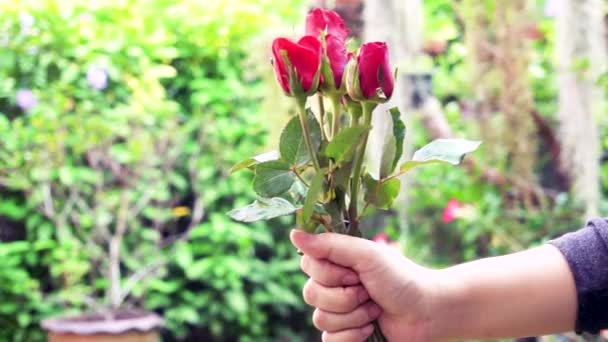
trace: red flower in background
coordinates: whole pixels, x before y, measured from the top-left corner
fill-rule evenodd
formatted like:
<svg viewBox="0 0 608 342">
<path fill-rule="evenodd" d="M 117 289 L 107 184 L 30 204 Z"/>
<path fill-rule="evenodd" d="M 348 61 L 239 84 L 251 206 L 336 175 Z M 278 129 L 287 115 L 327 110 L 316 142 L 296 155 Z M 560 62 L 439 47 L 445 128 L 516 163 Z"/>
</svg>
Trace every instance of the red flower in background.
<svg viewBox="0 0 608 342">
<path fill-rule="evenodd" d="M 300 91 L 304 93 L 309 94 L 316 92 L 318 86 L 322 54 L 322 49 L 321 44 L 317 38 L 310 36 L 305 36 L 295 43 L 288 39 L 284 38 L 279 38 L 275 39 L 272 46 L 273 58 L 273 64 L 276 76 L 279 83 L 286 94 L 292 96 L 296 95 Z"/>
<path fill-rule="evenodd" d="M 357 55 L 356 66 L 352 60 L 348 72 L 349 73 L 347 86 L 349 95 L 356 100 L 377 100 L 382 102 L 388 100 L 392 95 L 394 88 L 394 76 L 390 66 L 388 48 L 386 43 L 382 42 L 363 43 Z"/>
<path fill-rule="evenodd" d="M 373 237 L 372 240 L 375 242 L 383 244 L 389 244 L 391 241 L 389 237 L 386 233 L 380 233 Z"/>
<path fill-rule="evenodd" d="M 539 41 L 544 39 L 545 38 L 545 34 L 544 33 L 541 29 L 538 24 L 534 23 L 530 23 L 530 24 L 526 26 L 523 32 L 524 37 L 527 39 L 534 41 Z"/>
<path fill-rule="evenodd" d="M 317 37 L 319 37 L 322 32 L 326 32 L 326 35 L 331 35 L 337 38 L 343 42 L 345 42 L 348 36 L 349 32 L 343 20 L 335 11 L 317 8 L 315 8 L 309 12 L 306 18 L 306 35 Z"/>
<path fill-rule="evenodd" d="M 423 51 L 427 54 L 433 57 L 439 56 L 440 55 L 444 53 L 447 49 L 447 42 L 442 40 L 429 40 L 424 43 L 423 47 Z"/>
<path fill-rule="evenodd" d="M 461 203 L 457 200 L 455 199 L 451 199 L 448 203 L 443 212 L 442 223 L 447 224 L 455 220 L 458 216 L 458 211 L 461 207 Z"/>
</svg>

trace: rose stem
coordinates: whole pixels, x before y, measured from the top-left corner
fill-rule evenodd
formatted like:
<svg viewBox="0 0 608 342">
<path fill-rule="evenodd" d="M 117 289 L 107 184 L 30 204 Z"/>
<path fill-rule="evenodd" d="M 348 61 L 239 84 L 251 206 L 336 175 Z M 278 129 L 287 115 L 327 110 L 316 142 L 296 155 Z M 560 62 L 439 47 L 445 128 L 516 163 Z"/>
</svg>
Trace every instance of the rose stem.
<svg viewBox="0 0 608 342">
<path fill-rule="evenodd" d="M 305 100 L 303 101 L 298 101 L 299 113 L 299 117 L 302 129 L 305 142 L 315 169 L 318 173 L 320 170 L 320 165 L 317 158 L 316 152 L 313 147 L 310 135 L 310 132 L 308 124 L 307 115 L 305 107 Z"/>
<path fill-rule="evenodd" d="M 354 234 L 358 232 L 358 201 L 358 193 L 364 156 L 369 134 L 369 130 L 363 135 L 363 140 L 355 157 L 355 163 L 353 177 L 351 184 L 351 188 L 349 210 L 349 218 L 350 222 L 349 229 L 349 234 Z M 364 125 L 369 126 L 371 122 L 372 113 L 376 106 L 376 104 L 371 102 L 362 102 L 362 106 L 364 119 Z"/>
<path fill-rule="evenodd" d="M 325 128 L 325 108 L 323 95 L 319 94 L 317 94 L 319 110 L 319 114 L 321 130 L 321 134 L 322 140 L 325 140 L 326 135 Z"/>
<path fill-rule="evenodd" d="M 332 94 L 331 99 L 333 110 L 333 115 L 332 120 L 333 118 L 332 127 L 332 131 L 331 133 L 332 139 L 338 134 L 339 128 L 340 123 L 341 111 L 340 97 Z"/>
</svg>

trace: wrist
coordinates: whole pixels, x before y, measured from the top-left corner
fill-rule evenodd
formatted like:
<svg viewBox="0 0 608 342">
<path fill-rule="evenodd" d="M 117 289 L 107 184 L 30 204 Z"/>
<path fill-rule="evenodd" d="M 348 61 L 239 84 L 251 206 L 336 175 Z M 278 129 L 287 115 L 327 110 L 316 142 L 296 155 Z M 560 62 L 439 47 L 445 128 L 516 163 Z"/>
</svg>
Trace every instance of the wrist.
<svg viewBox="0 0 608 342">
<path fill-rule="evenodd" d="M 448 341 L 462 338 L 470 327 L 469 321 L 470 293 L 466 285 L 466 281 L 450 268 L 446 269 L 431 271 L 432 286 L 430 286 L 431 292 L 429 305 L 431 314 L 428 329 L 429 341 Z"/>
</svg>

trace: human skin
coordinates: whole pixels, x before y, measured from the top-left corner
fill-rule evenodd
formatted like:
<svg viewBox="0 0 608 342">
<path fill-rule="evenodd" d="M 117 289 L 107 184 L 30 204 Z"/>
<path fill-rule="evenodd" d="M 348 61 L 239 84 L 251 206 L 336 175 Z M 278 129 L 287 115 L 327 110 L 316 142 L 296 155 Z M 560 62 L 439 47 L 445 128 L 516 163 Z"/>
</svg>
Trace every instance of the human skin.
<svg viewBox="0 0 608 342">
<path fill-rule="evenodd" d="M 322 333 L 323 342 L 362 341 L 371 335 L 373 328 L 371 322 L 378 319 L 382 331 L 389 341 L 445 341 L 467 339 L 490 339 L 535 336 L 572 330 L 574 326 L 577 306 L 575 284 L 567 262 L 557 248 L 547 245 L 508 255 L 478 260 L 444 269 L 436 270 L 417 265 L 393 248 L 367 240 L 344 235 L 327 233 L 315 236 L 295 229 L 291 234 L 292 243 L 302 252 L 301 268 L 310 277 L 304 287 L 303 296 L 306 303 L 315 307 L 313 322 Z"/>
</svg>

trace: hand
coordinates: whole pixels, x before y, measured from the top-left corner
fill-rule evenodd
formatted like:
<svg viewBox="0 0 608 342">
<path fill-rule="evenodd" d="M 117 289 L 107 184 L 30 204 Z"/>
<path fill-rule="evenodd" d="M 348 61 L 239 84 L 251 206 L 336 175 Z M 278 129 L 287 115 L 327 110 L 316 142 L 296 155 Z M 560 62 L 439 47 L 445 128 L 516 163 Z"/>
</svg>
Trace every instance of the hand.
<svg viewBox="0 0 608 342">
<path fill-rule="evenodd" d="M 323 332 L 323 341 L 363 341 L 373 333 L 372 321 L 378 319 L 384 335 L 391 341 L 434 341 L 432 322 L 439 285 L 433 271 L 422 267 L 405 258 L 396 250 L 387 246 L 363 239 L 337 234 L 328 233 L 316 235 L 312 235 L 294 229 L 291 234 L 292 243 L 304 254 L 301 260 L 301 268 L 310 277 L 303 289 L 304 302 L 316 307 L 312 318 L 315 326 Z"/>
</svg>

